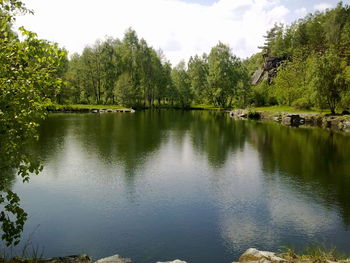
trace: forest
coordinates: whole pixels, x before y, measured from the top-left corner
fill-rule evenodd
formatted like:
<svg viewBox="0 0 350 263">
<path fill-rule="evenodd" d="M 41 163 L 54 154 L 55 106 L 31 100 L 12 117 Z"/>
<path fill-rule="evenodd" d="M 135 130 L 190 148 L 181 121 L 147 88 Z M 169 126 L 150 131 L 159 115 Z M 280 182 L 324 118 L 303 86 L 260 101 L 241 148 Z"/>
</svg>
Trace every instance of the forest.
<svg viewBox="0 0 350 263">
<path fill-rule="evenodd" d="M 220 42 L 207 54 L 191 56 L 188 62 L 182 61 L 177 65 L 172 66 L 161 50 L 156 50 L 148 45 L 144 39 L 139 39 L 136 32 L 130 28 L 125 32 L 123 39 L 108 38 L 85 48 L 82 54 L 73 54 L 62 69 L 63 86 L 52 99 L 59 104 L 115 104 L 139 108 L 158 107 L 166 105 L 187 108 L 194 104 L 204 104 L 222 108 L 238 108 L 273 105 L 288 105 L 299 109 L 326 108 L 335 113 L 336 109 L 347 109 L 350 101 L 349 85 L 350 79 L 350 7 L 340 2 L 336 8 L 308 15 L 290 25 L 277 24 L 266 33 L 264 46 L 260 47 L 260 52 L 246 59 L 237 58 L 228 45 Z M 255 85 L 252 84 L 252 77 L 255 71 L 263 68 L 267 58 L 275 58 L 280 61 L 271 78 L 265 77 Z"/>
</svg>

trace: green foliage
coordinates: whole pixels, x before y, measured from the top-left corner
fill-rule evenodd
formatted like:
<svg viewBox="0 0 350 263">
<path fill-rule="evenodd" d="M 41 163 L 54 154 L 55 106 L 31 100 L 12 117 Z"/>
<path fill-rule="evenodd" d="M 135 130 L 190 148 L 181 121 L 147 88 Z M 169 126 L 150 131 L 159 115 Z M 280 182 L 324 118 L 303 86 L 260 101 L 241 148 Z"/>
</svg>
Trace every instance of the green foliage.
<svg viewBox="0 0 350 263">
<path fill-rule="evenodd" d="M 295 108 L 301 110 L 305 109 L 307 110 L 311 108 L 312 106 L 311 102 L 306 98 L 302 97 L 298 99 L 293 102 L 292 105 Z"/>
<path fill-rule="evenodd" d="M 0 4 L 0 36 L 0 61 L 0 174 L 0 202 L 3 206 L 0 216 L 0 223 L 2 227 L 2 239 L 8 244 L 17 244 L 27 216 L 25 212 L 20 208 L 18 196 L 10 190 L 8 183 L 9 179 L 8 174 L 16 170 L 25 182 L 29 180 L 30 173 L 39 173 L 41 169 L 40 164 L 32 158 L 26 150 L 26 145 L 37 136 L 36 129 L 38 125 L 35 120 L 45 117 L 44 104 L 50 102 L 50 96 L 58 91 L 62 84 L 62 80 L 57 77 L 66 58 L 66 53 L 55 45 L 43 40 L 38 39 L 36 34 L 23 28 L 19 29 L 24 38 L 23 42 L 10 30 L 15 14 L 28 12 L 21 2 L 12 0 L 7 1 L 3 0 Z"/>
<path fill-rule="evenodd" d="M 185 68 L 185 63 L 186 62 L 182 61 L 172 70 L 171 75 L 173 83 L 173 84 L 176 90 L 177 99 L 183 108 L 188 108 L 190 105 L 193 98 L 193 92 L 191 88 L 191 84 L 189 76 Z"/>
<path fill-rule="evenodd" d="M 252 88 L 252 101 L 254 105 L 255 106 L 259 107 L 260 106 L 269 105 L 273 105 L 277 104 L 276 98 L 273 96 L 272 87 L 268 84 L 266 80 L 265 80 L 258 84 L 253 87 Z"/>
<path fill-rule="evenodd" d="M 108 38 L 104 41 L 98 41 L 91 47 L 87 46 L 83 51 L 82 55 L 74 54 L 70 60 L 68 70 L 65 75 L 67 83 L 66 90 L 61 94 L 64 99 L 61 103 L 68 103 L 109 104 L 121 103 L 126 106 L 140 107 L 152 106 L 157 99 L 159 104 L 169 96 L 168 90 L 171 84 L 171 80 L 170 76 L 171 68 L 169 62 L 164 59 L 161 52 L 156 52 L 153 48 L 148 46 L 147 42 L 143 39 L 139 40 L 135 31 L 130 28 L 126 31 L 123 40 Z"/>
<path fill-rule="evenodd" d="M 209 68 L 208 67 L 207 56 L 204 54 L 202 57 L 196 56 L 190 58 L 188 65 L 188 73 L 190 80 L 192 89 L 194 92 L 194 96 L 197 103 L 203 103 L 207 101 L 209 97 L 208 90 L 208 83 L 207 81 Z"/>
<path fill-rule="evenodd" d="M 346 61 L 339 56 L 334 49 L 328 49 L 323 55 L 319 55 L 316 60 L 314 71 L 314 84 L 318 100 L 320 104 L 326 103 L 333 114 L 335 113 L 335 110 L 338 104 L 341 100 L 341 94 L 349 89 L 349 84 L 346 79 L 344 73 L 346 69 Z"/>
<path fill-rule="evenodd" d="M 324 12 L 318 12 L 308 15 L 289 26 L 277 25 L 267 32 L 265 45 L 262 48 L 262 55 L 266 55 L 271 58 L 276 57 L 284 61 L 278 68 L 277 73 L 268 87 L 264 82 L 252 88 L 253 91 L 251 99 L 254 104 L 259 106 L 274 104 L 274 98 L 279 105 L 295 106 L 297 108 L 308 108 L 312 107 L 327 108 L 334 114 L 337 106 L 348 108 L 350 99 L 349 92 L 350 72 L 349 68 L 350 58 L 350 7 L 340 2 L 335 9 L 328 9 Z M 258 59 L 254 56 L 245 62 L 251 76 Z"/>
<path fill-rule="evenodd" d="M 301 55 L 297 55 L 292 57 L 289 61 L 285 61 L 278 69 L 278 73 L 273 82 L 273 88 L 272 86 L 273 93 L 279 104 L 284 105 L 292 105 L 294 101 L 295 101 L 303 97 L 308 101 L 312 95 L 312 90 L 311 83 L 313 75 L 312 69 L 312 65 L 313 61 L 311 57 L 305 60 Z"/>
<path fill-rule="evenodd" d="M 220 43 L 214 47 L 213 47 L 208 57 L 208 64 L 209 68 L 208 73 L 208 91 L 210 98 L 211 103 L 217 106 L 225 108 L 226 107 L 231 107 L 234 99 L 238 92 L 238 85 L 242 72 L 240 72 L 241 65 L 241 61 L 237 57 L 233 55 L 229 47 L 222 43 Z"/>
</svg>

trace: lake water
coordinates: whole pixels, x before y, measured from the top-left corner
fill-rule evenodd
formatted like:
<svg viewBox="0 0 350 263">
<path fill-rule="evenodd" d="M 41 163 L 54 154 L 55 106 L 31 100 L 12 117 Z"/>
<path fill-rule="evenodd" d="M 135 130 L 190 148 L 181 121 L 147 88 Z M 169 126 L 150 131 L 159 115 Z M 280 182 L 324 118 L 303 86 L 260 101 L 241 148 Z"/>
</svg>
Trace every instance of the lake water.
<svg viewBox="0 0 350 263">
<path fill-rule="evenodd" d="M 30 184 L 24 184 L 18 179 L 13 188 L 20 194 L 23 206 L 29 215 L 23 236 L 38 250 L 42 251 L 46 257 L 85 253 L 96 259 L 116 254 L 131 258 L 137 263 L 149 263 L 164 260 L 180 259 L 195 263 L 231 262 L 238 259 L 240 254 L 250 247 L 275 251 L 286 245 L 299 249 L 308 244 L 322 243 L 336 247 L 342 252 L 350 252 L 350 137 L 316 128 L 292 128 L 273 123 L 262 123 L 251 121 L 235 121 L 225 113 L 202 111 L 182 111 L 162 110 L 131 113 L 87 114 L 53 114 L 41 125 L 39 142 L 31 149 L 43 163 L 44 169 L 40 175 L 32 176 Z"/>
</svg>

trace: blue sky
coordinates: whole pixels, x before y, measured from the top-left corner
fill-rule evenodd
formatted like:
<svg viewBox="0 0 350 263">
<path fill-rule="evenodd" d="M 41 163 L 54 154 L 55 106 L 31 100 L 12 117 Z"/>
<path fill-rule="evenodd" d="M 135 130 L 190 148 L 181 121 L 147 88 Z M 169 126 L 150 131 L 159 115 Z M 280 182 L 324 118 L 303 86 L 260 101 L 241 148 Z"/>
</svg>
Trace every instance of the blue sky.
<svg viewBox="0 0 350 263">
<path fill-rule="evenodd" d="M 194 0 L 75 0 L 24 0 L 27 6 L 35 11 L 35 16 L 26 15 L 17 19 L 17 26 L 24 26 L 28 29 L 38 33 L 40 37 L 56 42 L 67 49 L 70 53 L 81 52 L 86 45 L 91 45 L 98 39 L 103 39 L 107 36 L 122 38 L 126 28 L 131 27 L 152 46 L 156 49 L 162 49 L 167 58 L 175 65 L 182 59 L 186 60 L 192 55 L 210 52 L 210 49 L 220 41 L 230 45 L 233 53 L 245 59 L 258 51 L 258 47 L 264 43 L 263 35 L 276 23 L 290 23 L 302 17 L 311 12 L 320 11 L 336 6 L 339 1 L 331 0 Z M 343 4 L 350 4 L 350 0 L 345 0 Z"/>
</svg>

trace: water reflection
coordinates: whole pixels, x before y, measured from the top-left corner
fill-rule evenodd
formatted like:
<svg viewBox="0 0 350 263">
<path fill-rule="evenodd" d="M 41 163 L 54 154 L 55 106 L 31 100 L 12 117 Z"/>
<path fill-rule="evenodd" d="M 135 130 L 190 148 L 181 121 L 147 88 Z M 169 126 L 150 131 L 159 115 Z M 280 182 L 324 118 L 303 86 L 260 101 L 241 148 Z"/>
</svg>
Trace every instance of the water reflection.
<svg viewBox="0 0 350 263">
<path fill-rule="evenodd" d="M 22 195 L 26 208 L 32 217 L 27 226 L 27 233 L 40 222 L 41 226 L 36 238 L 36 242 L 49 244 L 45 252 L 47 256 L 85 252 L 97 257 L 118 253 L 132 258 L 138 262 L 151 262 L 181 258 L 190 262 L 231 262 L 248 247 L 277 250 L 280 246 L 290 244 L 301 247 L 307 243 L 324 240 L 337 246 L 345 252 L 350 239 L 348 228 L 350 221 L 350 165 L 347 161 L 350 155 L 350 138 L 341 134 L 330 133 L 319 129 L 298 129 L 283 127 L 277 124 L 233 120 L 223 113 L 213 111 L 140 111 L 134 114 L 53 114 L 40 128 L 40 141 L 30 149 L 43 161 L 44 169 L 42 176 L 32 178 L 32 182 L 27 186 L 18 183 L 14 186 Z"/>
</svg>

